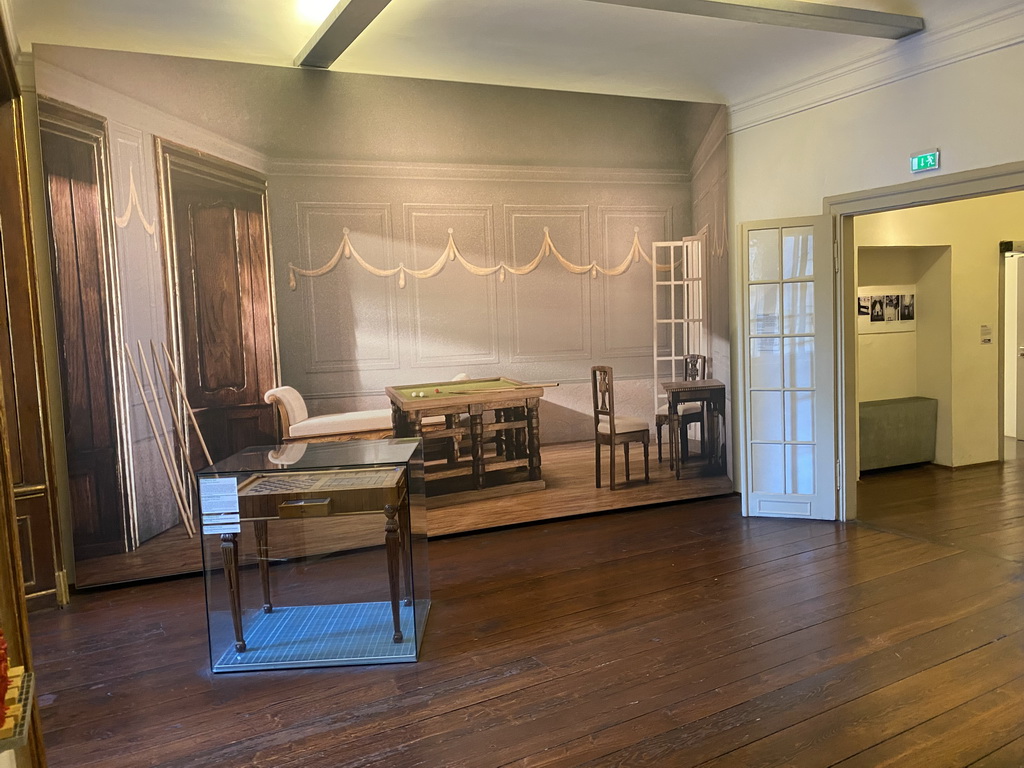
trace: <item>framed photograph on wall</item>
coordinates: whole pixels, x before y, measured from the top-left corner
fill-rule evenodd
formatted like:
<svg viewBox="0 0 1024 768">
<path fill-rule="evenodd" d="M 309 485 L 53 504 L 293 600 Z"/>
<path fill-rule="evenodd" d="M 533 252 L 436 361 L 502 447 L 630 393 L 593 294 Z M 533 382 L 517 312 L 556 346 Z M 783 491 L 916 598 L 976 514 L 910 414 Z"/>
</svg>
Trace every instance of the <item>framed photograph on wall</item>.
<svg viewBox="0 0 1024 768">
<path fill-rule="evenodd" d="M 898 285 L 896 286 L 863 286 L 858 288 L 857 319 L 859 333 L 887 333 L 916 331 L 916 285 Z"/>
</svg>

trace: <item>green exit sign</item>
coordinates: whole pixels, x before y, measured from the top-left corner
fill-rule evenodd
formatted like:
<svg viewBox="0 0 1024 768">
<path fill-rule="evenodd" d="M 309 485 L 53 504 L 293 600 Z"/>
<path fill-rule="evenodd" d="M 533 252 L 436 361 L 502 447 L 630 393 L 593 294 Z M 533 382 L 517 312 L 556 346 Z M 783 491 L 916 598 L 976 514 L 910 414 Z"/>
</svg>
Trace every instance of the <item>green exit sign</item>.
<svg viewBox="0 0 1024 768">
<path fill-rule="evenodd" d="M 940 154 L 938 149 L 910 157 L 911 172 L 915 173 L 925 171 L 938 169 L 940 165 Z"/>
</svg>

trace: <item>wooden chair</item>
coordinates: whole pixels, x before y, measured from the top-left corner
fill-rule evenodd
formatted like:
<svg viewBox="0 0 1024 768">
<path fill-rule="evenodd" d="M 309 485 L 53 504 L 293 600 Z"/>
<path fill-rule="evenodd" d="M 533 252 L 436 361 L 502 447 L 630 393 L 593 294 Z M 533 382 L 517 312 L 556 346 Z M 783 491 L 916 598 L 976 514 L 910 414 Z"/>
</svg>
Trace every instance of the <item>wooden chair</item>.
<svg viewBox="0 0 1024 768">
<path fill-rule="evenodd" d="M 595 446 L 596 487 L 601 488 L 601 445 L 610 446 L 610 488 L 616 490 L 616 475 L 615 446 L 621 444 L 624 448 L 625 471 L 626 481 L 630 479 L 629 444 L 633 442 L 643 443 L 645 482 L 649 482 L 649 454 L 650 428 L 647 421 L 640 419 L 617 416 L 615 411 L 612 367 L 595 365 L 592 369 L 592 391 L 594 418 Z"/>
<path fill-rule="evenodd" d="M 288 385 L 266 391 L 264 400 L 276 406 L 281 422 L 283 442 L 301 441 L 310 442 L 337 441 L 362 438 L 386 438 L 392 435 L 391 409 L 382 409 L 330 414 L 310 418 L 303 398 L 298 391 Z"/>
<path fill-rule="evenodd" d="M 679 406 L 681 457 L 683 461 L 688 455 L 688 441 L 685 437 L 687 428 L 691 424 L 696 423 L 700 424 L 700 434 L 701 454 L 706 453 L 706 424 L 703 403 L 684 403 Z M 706 378 L 706 356 L 697 354 L 691 354 L 683 357 L 684 380 L 691 381 Z M 662 428 L 669 423 L 668 404 L 658 407 L 656 414 L 656 422 L 658 457 L 659 464 L 662 460 Z"/>
</svg>

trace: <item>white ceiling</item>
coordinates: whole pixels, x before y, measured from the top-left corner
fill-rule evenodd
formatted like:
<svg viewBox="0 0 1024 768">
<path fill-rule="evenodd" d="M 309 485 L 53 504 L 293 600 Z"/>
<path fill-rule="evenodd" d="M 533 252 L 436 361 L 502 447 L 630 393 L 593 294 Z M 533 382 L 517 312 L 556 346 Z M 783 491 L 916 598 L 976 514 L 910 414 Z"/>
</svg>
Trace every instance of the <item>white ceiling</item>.
<svg viewBox="0 0 1024 768">
<path fill-rule="evenodd" d="M 621 7 L 582 0 L 394 0 L 331 68 L 340 71 L 670 99 L 738 104 L 830 70 L 907 45 L 907 41 L 890 41 Z M 2 0 L 9 5 L 13 29 L 22 52 L 40 43 L 156 53 L 289 67 L 335 0 Z M 951 28 L 981 5 L 1000 4 L 997 0 L 817 0 L 825 3 L 925 17 L 927 35 Z M 317 15 L 300 17 L 298 7 L 320 4 Z"/>
</svg>

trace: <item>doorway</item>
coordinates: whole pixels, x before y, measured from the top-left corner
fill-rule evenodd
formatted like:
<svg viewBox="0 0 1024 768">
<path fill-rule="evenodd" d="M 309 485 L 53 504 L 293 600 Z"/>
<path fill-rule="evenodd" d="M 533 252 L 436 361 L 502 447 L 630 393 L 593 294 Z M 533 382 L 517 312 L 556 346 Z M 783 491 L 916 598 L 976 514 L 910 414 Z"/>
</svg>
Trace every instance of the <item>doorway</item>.
<svg viewBox="0 0 1024 768">
<path fill-rule="evenodd" d="M 857 517 L 865 524 L 1024 562 L 1024 520 L 1008 496 L 1024 474 L 1014 451 L 1003 450 L 1010 393 L 1003 374 L 1017 363 L 1008 351 L 1010 335 L 1005 314 L 1006 259 L 999 252 L 998 243 L 1024 230 L 1024 192 L 1012 191 L 862 214 L 851 217 L 852 238 L 844 238 L 844 245 L 852 245 L 855 265 L 853 285 L 859 287 L 853 303 L 845 358 L 850 358 L 850 336 L 853 340 L 856 398 L 845 397 L 848 409 L 852 398 L 857 415 Z M 934 459 L 911 457 L 868 473 L 880 465 L 872 464 L 870 412 L 863 402 L 884 395 L 933 400 L 936 406 Z M 880 321 L 882 333 L 863 332 L 873 320 L 858 316 L 867 294 L 913 294 L 917 325 L 903 331 L 898 322 Z M 912 427 L 889 420 L 885 428 L 901 437 Z M 849 297 L 850 283 L 842 291 Z"/>
</svg>

